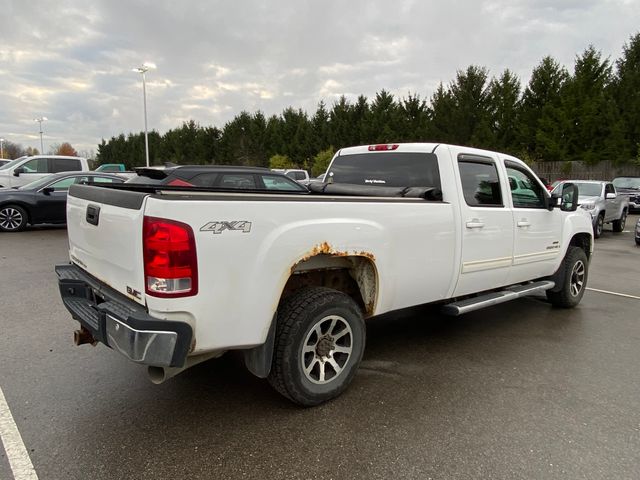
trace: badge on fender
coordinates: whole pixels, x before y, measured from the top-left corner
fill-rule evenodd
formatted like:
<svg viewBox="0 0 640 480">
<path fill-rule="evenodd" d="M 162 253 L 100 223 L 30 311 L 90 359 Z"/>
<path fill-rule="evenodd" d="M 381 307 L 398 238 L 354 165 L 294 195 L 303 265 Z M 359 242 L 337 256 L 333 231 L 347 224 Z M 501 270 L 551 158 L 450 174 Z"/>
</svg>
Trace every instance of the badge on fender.
<svg viewBox="0 0 640 480">
<path fill-rule="evenodd" d="M 209 231 L 215 234 L 220 234 L 226 231 L 240 231 L 243 233 L 249 233 L 251 230 L 252 223 L 247 221 L 214 221 L 206 224 L 199 229 L 205 232 Z"/>
</svg>

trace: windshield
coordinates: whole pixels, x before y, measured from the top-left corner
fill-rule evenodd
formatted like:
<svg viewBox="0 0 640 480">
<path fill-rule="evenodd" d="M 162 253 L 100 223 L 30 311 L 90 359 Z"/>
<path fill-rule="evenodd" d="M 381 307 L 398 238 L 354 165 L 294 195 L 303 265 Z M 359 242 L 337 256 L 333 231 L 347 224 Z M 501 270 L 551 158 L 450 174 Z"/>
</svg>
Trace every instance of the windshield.
<svg viewBox="0 0 640 480">
<path fill-rule="evenodd" d="M 578 188 L 579 196 L 600 196 L 602 191 L 602 185 L 595 183 L 576 183 L 575 184 Z"/>
<path fill-rule="evenodd" d="M 0 165 L 0 170 L 5 170 L 10 169 L 20 162 L 26 158 L 28 158 L 25 156 L 23 156 L 13 160 L 8 163 L 1 166 Z"/>
<path fill-rule="evenodd" d="M 640 177 L 618 177 L 613 180 L 613 185 L 617 188 L 625 188 L 640 189 Z"/>
<path fill-rule="evenodd" d="M 51 181 L 54 174 L 51 174 L 39 179 L 24 185 L 20 187 L 17 188 L 20 190 L 28 190 L 37 189 L 45 185 Z"/>
</svg>

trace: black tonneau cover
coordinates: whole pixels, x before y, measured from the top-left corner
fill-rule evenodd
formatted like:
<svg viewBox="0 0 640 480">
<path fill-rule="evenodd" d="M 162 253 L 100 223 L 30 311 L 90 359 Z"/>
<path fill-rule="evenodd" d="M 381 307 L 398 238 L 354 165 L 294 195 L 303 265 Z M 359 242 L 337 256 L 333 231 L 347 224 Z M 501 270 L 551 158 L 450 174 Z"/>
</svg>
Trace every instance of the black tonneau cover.
<svg viewBox="0 0 640 480">
<path fill-rule="evenodd" d="M 420 198 L 433 201 L 442 201 L 442 193 L 440 189 L 433 187 L 389 187 L 370 185 L 347 184 L 335 183 L 312 183 L 308 186 L 312 194 L 322 194 L 336 196 L 352 196 L 385 197 Z"/>
</svg>

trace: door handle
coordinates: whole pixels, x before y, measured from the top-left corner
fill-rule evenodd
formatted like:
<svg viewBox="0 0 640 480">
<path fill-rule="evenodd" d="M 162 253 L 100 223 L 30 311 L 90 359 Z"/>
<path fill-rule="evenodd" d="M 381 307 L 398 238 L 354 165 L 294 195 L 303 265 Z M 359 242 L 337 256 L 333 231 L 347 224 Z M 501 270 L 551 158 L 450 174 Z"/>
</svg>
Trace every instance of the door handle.
<svg viewBox="0 0 640 480">
<path fill-rule="evenodd" d="M 477 219 L 473 219 L 473 220 L 466 222 L 466 228 L 471 229 L 479 229 L 483 228 L 485 224 Z"/>
<path fill-rule="evenodd" d="M 517 226 L 520 228 L 530 227 L 531 225 L 531 223 L 527 221 L 523 220 L 524 221 L 519 221 L 517 222 Z"/>
</svg>

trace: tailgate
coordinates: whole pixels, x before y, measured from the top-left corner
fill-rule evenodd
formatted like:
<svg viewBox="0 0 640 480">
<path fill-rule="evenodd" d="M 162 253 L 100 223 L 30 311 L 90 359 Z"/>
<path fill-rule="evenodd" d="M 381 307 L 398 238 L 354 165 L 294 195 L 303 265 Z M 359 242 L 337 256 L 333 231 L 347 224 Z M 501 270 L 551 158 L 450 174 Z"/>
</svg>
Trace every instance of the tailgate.
<svg viewBox="0 0 640 480">
<path fill-rule="evenodd" d="M 84 185 L 72 185 L 69 191 L 67 203 L 67 221 L 71 261 L 96 278 L 121 293 L 141 304 L 145 304 L 142 239 L 144 203 L 148 194 L 139 192 L 127 191 Z"/>
</svg>

